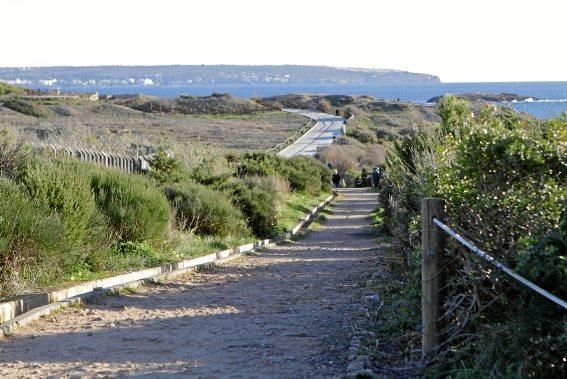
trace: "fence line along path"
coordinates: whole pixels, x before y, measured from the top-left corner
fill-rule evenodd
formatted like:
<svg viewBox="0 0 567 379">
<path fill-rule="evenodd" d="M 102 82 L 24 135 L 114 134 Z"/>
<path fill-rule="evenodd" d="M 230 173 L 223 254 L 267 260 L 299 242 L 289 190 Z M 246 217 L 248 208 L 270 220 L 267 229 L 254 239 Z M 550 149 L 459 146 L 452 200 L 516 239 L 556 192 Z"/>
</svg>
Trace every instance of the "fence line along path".
<svg viewBox="0 0 567 379">
<path fill-rule="evenodd" d="M 284 111 L 301 115 L 309 118 L 315 121 L 315 125 L 293 143 L 278 153 L 280 156 L 288 158 L 298 155 L 312 156 L 316 154 L 318 148 L 326 146 L 333 143 L 333 137 L 337 138 L 344 134 L 344 127 L 345 117 L 335 116 L 325 113 L 310 111 L 295 109 L 284 109 Z"/>
<path fill-rule="evenodd" d="M 326 222 L 297 241 L 267 249 L 196 274 L 176 277 L 155 285 L 139 288 L 133 293 L 101 298 L 78 309 L 70 309 L 54 314 L 16 331 L 12 336 L 0 341 L 0 377 L 121 375 L 212 377 L 339 377 L 346 373 L 349 330 L 348 320 L 352 313 L 353 298 L 359 298 L 360 291 L 371 271 L 371 261 L 375 245 L 369 224 L 369 215 L 377 206 L 377 194 L 361 189 L 344 189 L 334 204 Z"/>
<path fill-rule="evenodd" d="M 423 198 L 422 203 L 422 258 L 422 352 L 425 357 L 432 358 L 436 355 L 442 343 L 443 332 L 442 307 L 442 289 L 445 284 L 445 261 L 444 257 L 445 251 L 445 235 L 449 236 L 491 265 L 514 279 L 519 283 L 549 300 L 567 311 L 567 302 L 535 284 L 504 265 L 493 257 L 465 238 L 452 228 L 443 223 L 444 213 L 444 200 L 439 198 Z"/>
</svg>

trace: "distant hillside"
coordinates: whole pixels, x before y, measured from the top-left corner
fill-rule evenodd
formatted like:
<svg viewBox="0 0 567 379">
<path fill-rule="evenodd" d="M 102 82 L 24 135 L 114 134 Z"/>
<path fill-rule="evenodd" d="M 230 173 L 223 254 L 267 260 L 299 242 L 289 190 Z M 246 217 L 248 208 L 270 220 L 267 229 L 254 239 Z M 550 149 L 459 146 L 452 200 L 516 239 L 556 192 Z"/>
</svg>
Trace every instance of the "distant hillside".
<svg viewBox="0 0 567 379">
<path fill-rule="evenodd" d="M 169 66 L 102 66 L 80 67 L 44 67 L 0 68 L 0 81 L 29 86 L 105 85 L 112 86 L 144 85 L 175 86 L 222 84 L 332 84 L 412 83 L 424 83 L 441 82 L 437 76 L 396 70 L 382 69 L 341 68 L 321 66 L 278 65 L 247 66 L 239 65 L 173 65 Z"/>
</svg>

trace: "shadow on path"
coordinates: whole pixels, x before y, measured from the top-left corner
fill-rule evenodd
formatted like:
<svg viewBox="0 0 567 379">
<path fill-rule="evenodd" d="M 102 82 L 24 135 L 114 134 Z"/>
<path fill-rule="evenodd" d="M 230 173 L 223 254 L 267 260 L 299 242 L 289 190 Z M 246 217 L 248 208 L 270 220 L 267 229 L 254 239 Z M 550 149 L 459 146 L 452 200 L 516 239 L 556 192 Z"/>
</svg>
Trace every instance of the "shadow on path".
<svg viewBox="0 0 567 379">
<path fill-rule="evenodd" d="M 162 376 L 179 375 L 218 377 L 234 376 L 259 377 L 336 376 L 345 372 L 348 326 L 345 322 L 350 314 L 352 300 L 369 272 L 375 244 L 369 230 L 369 213 L 375 209 L 376 194 L 360 189 L 344 189 L 321 229 L 309 232 L 299 241 L 274 247 L 215 268 L 141 288 L 135 293 L 100 299 L 79 309 L 71 309 L 45 318 L 0 343 L 0 375 L 7 375 L 82 374 Z"/>
</svg>

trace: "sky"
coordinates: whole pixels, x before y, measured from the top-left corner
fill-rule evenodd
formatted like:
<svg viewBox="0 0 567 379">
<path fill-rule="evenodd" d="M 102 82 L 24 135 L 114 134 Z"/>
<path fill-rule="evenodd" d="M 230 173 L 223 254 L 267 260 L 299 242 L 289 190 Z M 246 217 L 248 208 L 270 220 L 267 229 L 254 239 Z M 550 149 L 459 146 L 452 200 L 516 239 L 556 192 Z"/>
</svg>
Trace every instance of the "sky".
<svg viewBox="0 0 567 379">
<path fill-rule="evenodd" d="M 567 0 L 454 0 L 450 1 L 432 0 L 341 0 L 193 0 L 1 0 L 0 13 L 4 35 L 0 44 L 0 66 L 50 66 L 204 64 L 298 64 L 346 67 L 389 68 L 437 75 L 445 82 L 510 81 L 567 81 L 567 27 L 565 21 L 567 14 Z"/>
</svg>

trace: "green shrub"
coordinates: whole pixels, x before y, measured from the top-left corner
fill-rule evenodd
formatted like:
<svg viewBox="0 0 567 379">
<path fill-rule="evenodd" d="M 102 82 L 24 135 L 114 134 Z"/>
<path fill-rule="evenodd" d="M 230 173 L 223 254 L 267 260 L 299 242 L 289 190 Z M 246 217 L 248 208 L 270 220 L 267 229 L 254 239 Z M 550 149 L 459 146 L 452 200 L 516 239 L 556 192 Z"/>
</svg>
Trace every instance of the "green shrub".
<svg viewBox="0 0 567 379">
<path fill-rule="evenodd" d="M 265 176 L 247 176 L 243 178 L 244 183 L 250 188 L 256 187 L 263 191 L 272 193 L 278 202 L 282 202 L 286 200 L 289 194 L 290 190 L 290 186 L 287 181 L 277 174 Z"/>
<path fill-rule="evenodd" d="M 45 207 L 35 202 L 22 192 L 18 186 L 9 180 L 0 178 L 0 296 L 4 297 L 18 293 L 27 286 L 34 286 L 47 283 L 61 275 L 59 259 L 64 247 L 61 237 L 63 233 L 63 226 L 58 216 Z"/>
<path fill-rule="evenodd" d="M 261 238 L 272 236 L 276 232 L 278 211 L 279 205 L 276 193 L 264 190 L 259 187 L 253 185 L 250 187 L 242 180 L 235 179 L 219 186 L 219 189 L 224 191 L 229 194 L 233 202 L 242 212 L 246 217 L 248 225 L 256 236 Z"/>
<path fill-rule="evenodd" d="M 378 142 L 378 140 L 377 133 L 372 130 L 368 129 L 356 128 L 349 128 L 347 132 L 349 136 L 351 136 L 359 141 L 364 144 L 374 144 Z"/>
<path fill-rule="evenodd" d="M 161 151 L 156 154 L 150 162 L 151 169 L 148 174 L 154 180 L 161 184 L 169 184 L 178 183 L 183 180 L 187 179 L 189 174 L 183 167 L 180 161 L 170 156 L 165 151 Z"/>
<path fill-rule="evenodd" d="M 232 205 L 230 201 L 221 193 L 215 191 L 202 185 L 188 182 L 166 186 L 163 190 L 168 200 L 176 211 L 176 218 L 179 224 L 185 229 L 191 230 L 200 235 L 231 236 L 242 236 L 248 234 L 243 216 L 239 210 Z"/>
<path fill-rule="evenodd" d="M 227 156 L 228 160 L 236 167 L 236 173 L 238 177 L 253 176 L 268 176 L 276 174 L 288 181 L 292 190 L 297 191 L 305 192 L 310 195 L 317 195 L 323 190 L 327 191 L 330 187 L 330 170 L 315 159 L 310 157 L 299 156 L 287 159 L 276 156 L 278 155 L 263 153 L 249 153 L 239 156 Z"/>
<path fill-rule="evenodd" d="M 564 298 L 566 277 L 564 224 L 567 196 L 567 120 L 563 118 L 543 123 L 530 123 L 507 110 L 486 109 L 473 118 L 466 102 L 448 96 L 439 106 L 443 122 L 436 131 L 416 134 L 398 141 L 388 155 L 380 200 L 385 209 L 382 215 L 403 256 L 408 281 L 416 281 L 420 276 L 419 260 L 412 259 L 414 251 L 419 251 L 420 200 L 427 196 L 438 196 L 446 200 L 447 220 L 478 245 L 534 282 Z M 445 271 L 448 281 L 445 291 L 446 327 L 451 333 L 434 370 L 450 375 L 506 377 L 513 374 L 526 377 L 557 376 L 562 372 L 562 353 L 566 348 L 565 312 L 539 296 L 509 280 L 504 280 L 497 270 L 487 269 L 486 263 L 475 259 L 448 239 L 447 248 L 452 252 Z"/>
<path fill-rule="evenodd" d="M 111 225 L 120 240 L 138 242 L 163 238 L 170 218 L 170 207 L 163 193 L 149 180 L 142 176 L 128 174 L 106 169 L 98 169 L 92 174 L 91 185 L 95 198 L 96 204 L 109 219 Z"/>
<path fill-rule="evenodd" d="M 3 104 L 5 107 L 26 115 L 32 116 L 38 118 L 45 118 L 49 116 L 50 112 L 48 108 L 41 104 L 31 101 L 18 98 L 5 99 Z"/>
<path fill-rule="evenodd" d="M 300 156 L 289 159 L 282 158 L 272 154 L 262 153 L 248 153 L 243 155 L 229 155 L 226 160 L 235 167 L 237 180 L 217 182 L 215 187 L 229 193 L 234 204 L 238 206 L 246 217 L 248 224 L 257 237 L 266 237 L 276 233 L 278 213 L 289 190 L 304 193 L 309 196 L 317 196 L 323 191 L 330 192 L 330 170 L 314 158 Z"/>
<path fill-rule="evenodd" d="M 190 178 L 194 181 L 209 186 L 215 186 L 227 180 L 233 176 L 234 172 L 224 157 L 214 156 L 205 157 L 196 165 L 191 169 Z"/>
<path fill-rule="evenodd" d="M 84 271 L 95 272 L 105 270 L 110 268 L 111 254 L 111 249 L 114 242 L 113 235 L 108 218 L 98 208 L 91 215 L 86 231 L 84 242 L 80 251 L 80 256 L 82 260 L 78 266 L 74 267 L 70 274 L 73 274 L 77 271 Z"/>
<path fill-rule="evenodd" d="M 71 250 L 75 250 L 84 242 L 87 235 L 89 224 L 96 210 L 96 206 L 90 184 L 91 177 L 90 172 L 91 168 L 73 160 L 45 161 L 35 160 L 27 166 L 20 180 L 30 196 L 38 202 L 46 205 L 59 214 L 64 224 L 64 238 Z"/>
<path fill-rule="evenodd" d="M 350 169 L 352 170 L 347 170 L 344 174 L 343 178 L 347 187 L 354 187 L 361 184 L 361 171 L 357 170 L 354 170 Z"/>
<path fill-rule="evenodd" d="M 111 244 L 111 231 L 108 225 L 108 220 L 97 208 L 91 187 L 91 180 L 95 167 L 89 164 L 72 160 L 36 160 L 29 163 L 20 176 L 20 180 L 30 197 L 37 202 L 47 206 L 59 215 L 64 227 L 60 240 L 65 243 L 65 252 L 62 256 L 61 266 L 65 273 L 72 275 L 78 272 L 101 270 L 105 268 Z"/>
<path fill-rule="evenodd" d="M 0 82 L 0 96 L 3 96 L 9 94 L 22 94 L 26 92 L 23 88 L 5 83 L 4 82 Z"/>
<path fill-rule="evenodd" d="M 286 161 L 284 168 L 279 172 L 282 176 L 289 180 L 291 188 L 294 190 L 304 192 L 310 195 L 319 195 L 323 189 L 328 188 L 327 185 L 330 181 L 330 171 L 319 162 L 313 158 L 302 156 L 296 156 Z"/>
<path fill-rule="evenodd" d="M 20 174 L 23 169 L 26 165 L 28 160 L 28 150 L 21 139 L 17 140 L 6 130 L 0 130 L 0 177 L 3 177 L 15 180 Z"/>
<path fill-rule="evenodd" d="M 560 140 L 548 138 L 548 134 L 559 135 L 559 128 L 555 131 L 552 127 L 540 128 L 525 128 L 524 124 L 505 123 L 497 118 L 491 118 L 488 124 L 472 124 L 468 133 L 459 139 L 449 138 L 441 150 L 439 168 L 436 173 L 436 187 L 438 192 L 446 201 L 453 215 L 453 221 L 466 229 L 477 231 L 484 248 L 500 252 L 501 256 L 514 255 L 526 237 L 545 235 L 558 226 L 563 203 L 567 197 L 567 164 L 565 160 L 565 151 Z"/>
<path fill-rule="evenodd" d="M 144 242 L 138 242 L 126 241 L 118 244 L 115 249 L 115 253 L 131 260 L 138 261 L 133 265 L 138 266 L 154 266 L 165 262 L 165 258 L 164 260 L 151 246 Z"/>
</svg>

